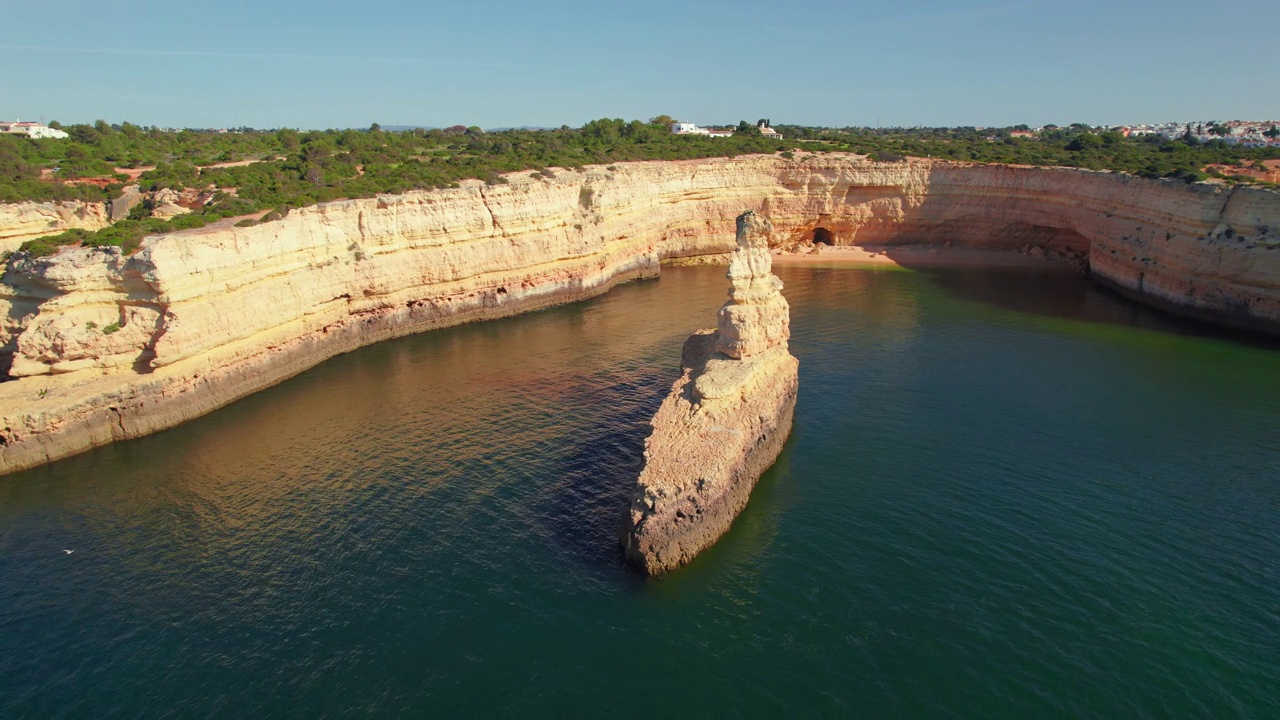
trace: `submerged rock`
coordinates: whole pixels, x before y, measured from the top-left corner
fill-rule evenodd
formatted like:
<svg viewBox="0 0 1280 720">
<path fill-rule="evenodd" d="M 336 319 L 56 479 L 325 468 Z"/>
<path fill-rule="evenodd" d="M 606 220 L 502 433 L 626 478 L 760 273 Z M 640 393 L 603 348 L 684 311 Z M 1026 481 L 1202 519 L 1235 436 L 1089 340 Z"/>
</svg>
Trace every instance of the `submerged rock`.
<svg viewBox="0 0 1280 720">
<path fill-rule="evenodd" d="M 757 479 L 775 461 L 790 432 L 798 385 L 798 361 L 789 352 L 789 306 L 781 294 L 782 282 L 772 274 L 768 238 L 772 229 L 769 221 L 749 211 L 737 218 L 737 246 L 729 264 L 730 300 L 719 310 L 717 329 L 698 331 L 685 342 L 682 357 L 683 373 L 651 421 L 653 432 L 646 441 L 645 465 L 633 491 L 622 540 L 627 559 L 647 574 L 657 574 L 681 566 L 718 540 L 746 504 Z"/>
</svg>

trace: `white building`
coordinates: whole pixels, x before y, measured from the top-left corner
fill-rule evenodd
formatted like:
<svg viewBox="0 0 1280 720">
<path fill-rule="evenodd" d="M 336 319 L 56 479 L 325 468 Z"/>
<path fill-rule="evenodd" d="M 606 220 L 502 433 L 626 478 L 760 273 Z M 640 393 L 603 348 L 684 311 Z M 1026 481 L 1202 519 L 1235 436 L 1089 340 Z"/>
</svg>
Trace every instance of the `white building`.
<svg viewBox="0 0 1280 720">
<path fill-rule="evenodd" d="M 700 127 L 693 123 L 677 122 L 671 124 L 671 133 L 678 135 L 700 135 L 714 137 L 730 137 L 734 135 L 734 131 L 729 129 L 712 129 Z M 782 135 L 766 125 L 762 124 L 759 127 L 763 137 L 782 140 Z"/>
<path fill-rule="evenodd" d="M 671 124 L 671 130 L 673 134 L 682 135 L 710 135 L 711 131 L 705 128 L 702 128 L 693 123 L 676 122 Z"/>
<path fill-rule="evenodd" d="M 21 135 L 37 139 L 45 138 L 64 139 L 70 137 L 67 133 L 61 130 L 48 127 L 40 123 L 30 122 L 21 122 L 16 120 L 12 122 L 0 122 L 0 134 Z"/>
</svg>

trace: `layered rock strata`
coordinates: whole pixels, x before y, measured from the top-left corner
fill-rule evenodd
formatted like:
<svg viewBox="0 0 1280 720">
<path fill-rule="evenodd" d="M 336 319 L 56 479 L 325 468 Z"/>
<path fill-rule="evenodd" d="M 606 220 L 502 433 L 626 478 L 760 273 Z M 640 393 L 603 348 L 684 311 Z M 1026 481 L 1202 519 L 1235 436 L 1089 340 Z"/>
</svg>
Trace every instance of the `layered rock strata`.
<svg viewBox="0 0 1280 720">
<path fill-rule="evenodd" d="M 1225 323 L 1280 333 L 1280 194 L 1263 190 L 1158 181 L 1087 171 L 919 162 L 879 163 L 848 155 L 825 154 L 616 164 L 540 179 L 513 173 L 503 185 L 464 182 L 461 188 L 329 203 L 290 212 L 284 219 L 240 229 L 231 219 L 199 230 L 150 237 L 128 258 L 113 249 L 68 248 L 43 259 L 12 255 L 0 286 L 0 367 L 12 381 L 0 383 L 0 473 L 27 467 L 118 439 L 135 437 L 193 418 L 347 350 L 385 338 L 587 298 L 625 280 L 657 275 L 660 261 L 725 253 L 734 248 L 735 216 L 745 207 L 770 216 L 778 245 L 806 244 L 816 238 L 842 245 L 942 244 L 993 249 L 1039 248 L 1047 254 L 1086 261 L 1097 278 L 1146 302 Z M 106 223 L 103 206 L 0 205 L 0 234 L 25 237 Z"/>
<path fill-rule="evenodd" d="M 729 263 L 730 299 L 719 311 L 717 329 L 697 332 L 684 343 L 681 375 L 652 420 L 653 432 L 646 441 L 645 465 L 634 490 L 622 541 L 627 559 L 648 574 L 658 574 L 686 564 L 723 535 L 746 504 L 759 476 L 775 461 L 790 432 L 798 387 L 798 361 L 788 352 L 789 308 L 781 293 L 782 283 L 771 271 L 768 221 L 749 211 L 738 218 L 737 245 Z"/>
<path fill-rule="evenodd" d="M 113 219 L 110 209 L 106 203 L 74 201 L 59 202 L 27 202 L 11 204 L 0 204 L 0 252 L 14 251 L 25 241 L 75 228 L 97 230 L 107 227 Z"/>
</svg>

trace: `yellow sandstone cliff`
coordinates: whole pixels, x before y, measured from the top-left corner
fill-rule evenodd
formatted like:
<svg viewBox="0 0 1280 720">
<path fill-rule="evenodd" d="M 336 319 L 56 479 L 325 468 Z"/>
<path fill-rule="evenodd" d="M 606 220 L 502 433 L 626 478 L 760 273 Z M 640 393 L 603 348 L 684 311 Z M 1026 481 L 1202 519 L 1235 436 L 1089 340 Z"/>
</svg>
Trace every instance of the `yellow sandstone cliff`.
<svg viewBox="0 0 1280 720">
<path fill-rule="evenodd" d="M 117 439 L 135 437 L 188 420 L 358 346 L 401 335 L 583 299 L 628 279 L 655 276 L 662 259 L 727 252 L 734 247 L 734 217 L 745 208 L 770 216 L 778 245 L 808 242 L 817 235 L 841 245 L 942 243 L 994 249 L 1035 249 L 1088 264 L 1096 278 L 1147 302 L 1237 326 L 1280 332 L 1280 193 L 1142 179 L 1106 173 L 929 162 L 873 163 L 854 156 L 825 154 L 786 160 L 776 156 L 620 164 L 538 180 L 516 173 L 502 186 L 468 182 L 461 188 L 328 203 L 291 212 L 281 220 L 241 229 L 228 220 L 202 229 L 149 238 L 128 258 L 113 249 L 69 248 L 47 258 L 10 257 L 0 289 L 0 366 L 13 380 L 0 384 L 0 473 L 34 465 Z M 4 222 L 30 212 L 0 205 L 0 228 L 35 227 Z"/>
<path fill-rule="evenodd" d="M 62 202 L 28 202 L 9 204 L 0 204 L 0 251 L 6 252 L 15 250 L 25 241 L 75 228 L 90 230 L 99 230 L 111 224 L 110 209 L 106 203 L 96 202 L 66 201 Z"/>
<path fill-rule="evenodd" d="M 746 504 L 759 476 L 775 461 L 791 429 L 798 388 L 798 361 L 788 352 L 789 306 L 781 294 L 782 283 L 771 271 L 768 221 L 749 211 L 737 219 L 737 247 L 729 261 L 730 299 L 719 311 L 717 329 L 697 332 L 686 341 L 682 355 L 683 373 L 652 419 L 653 432 L 646 441 L 645 466 L 634 488 L 622 540 L 627 560 L 648 574 L 660 574 L 685 564 L 722 537 Z"/>
</svg>

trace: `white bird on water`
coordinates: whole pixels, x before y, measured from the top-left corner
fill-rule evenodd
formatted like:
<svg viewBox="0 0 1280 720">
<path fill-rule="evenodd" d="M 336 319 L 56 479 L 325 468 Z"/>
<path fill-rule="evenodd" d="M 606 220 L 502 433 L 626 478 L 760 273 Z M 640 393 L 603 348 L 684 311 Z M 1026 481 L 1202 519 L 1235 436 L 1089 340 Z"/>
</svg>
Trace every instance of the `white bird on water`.
<svg viewBox="0 0 1280 720">
<path fill-rule="evenodd" d="M 68 549 L 64 549 L 64 553 L 69 555 L 73 553 L 75 551 Z"/>
</svg>

